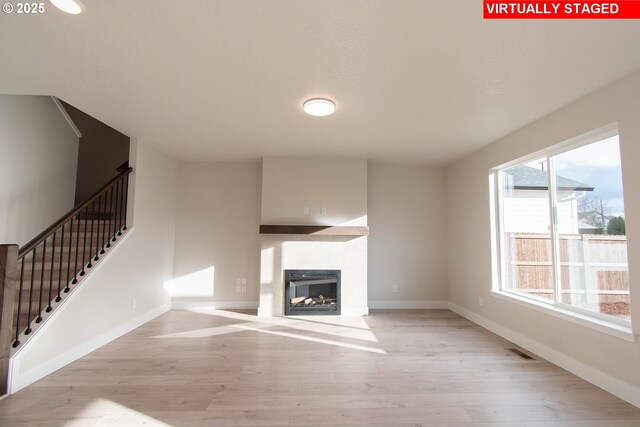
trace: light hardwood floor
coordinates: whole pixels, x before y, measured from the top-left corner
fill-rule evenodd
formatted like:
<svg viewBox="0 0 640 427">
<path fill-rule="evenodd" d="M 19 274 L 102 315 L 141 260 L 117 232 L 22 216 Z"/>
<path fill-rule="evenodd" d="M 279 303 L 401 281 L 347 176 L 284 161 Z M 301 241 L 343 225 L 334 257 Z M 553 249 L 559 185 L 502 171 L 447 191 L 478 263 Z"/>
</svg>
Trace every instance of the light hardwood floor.
<svg viewBox="0 0 640 427">
<path fill-rule="evenodd" d="M 0 426 L 119 426 L 140 425 L 203 426 L 338 426 L 357 425 L 395 427 L 433 426 L 438 427 L 489 426 L 502 427 L 640 427 L 640 410 L 540 358 L 527 361 L 505 349 L 515 346 L 447 310 L 376 311 L 364 318 L 317 317 L 260 319 L 250 312 L 173 310 L 14 395 L 0 401 Z"/>
</svg>

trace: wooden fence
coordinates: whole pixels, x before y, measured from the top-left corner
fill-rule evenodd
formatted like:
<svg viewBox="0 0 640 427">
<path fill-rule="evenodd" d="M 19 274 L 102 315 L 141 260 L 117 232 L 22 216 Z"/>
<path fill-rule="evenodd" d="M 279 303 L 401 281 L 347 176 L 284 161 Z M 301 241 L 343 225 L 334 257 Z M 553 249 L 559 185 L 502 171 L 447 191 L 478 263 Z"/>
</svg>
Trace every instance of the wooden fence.
<svg viewBox="0 0 640 427">
<path fill-rule="evenodd" d="M 559 249 L 562 297 L 563 302 L 578 306 L 593 307 L 598 305 L 601 312 L 625 317 L 629 317 L 629 284 L 626 242 L 626 236 L 594 235 L 571 235 L 559 235 Z M 511 289 L 545 298 L 553 298 L 554 286 L 552 263 L 551 235 L 528 233 L 508 233 L 506 241 L 507 273 L 507 287 Z"/>
</svg>

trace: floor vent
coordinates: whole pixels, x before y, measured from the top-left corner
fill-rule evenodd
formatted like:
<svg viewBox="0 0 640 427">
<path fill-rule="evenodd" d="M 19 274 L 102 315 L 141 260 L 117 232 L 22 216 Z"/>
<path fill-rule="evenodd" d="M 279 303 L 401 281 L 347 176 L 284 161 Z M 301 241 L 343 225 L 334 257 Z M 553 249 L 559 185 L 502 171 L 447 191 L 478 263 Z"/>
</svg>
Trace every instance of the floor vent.
<svg viewBox="0 0 640 427">
<path fill-rule="evenodd" d="M 508 350 L 519 356 L 524 359 L 529 360 L 535 360 L 533 357 L 516 348 L 510 348 L 506 349 Z"/>
</svg>

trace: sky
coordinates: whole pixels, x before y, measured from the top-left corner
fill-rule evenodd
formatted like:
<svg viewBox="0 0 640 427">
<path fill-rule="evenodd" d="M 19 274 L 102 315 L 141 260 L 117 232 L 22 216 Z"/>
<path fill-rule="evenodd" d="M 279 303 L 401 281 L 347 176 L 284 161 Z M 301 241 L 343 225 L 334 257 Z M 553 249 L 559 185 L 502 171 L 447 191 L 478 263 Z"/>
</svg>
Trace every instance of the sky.
<svg viewBox="0 0 640 427">
<path fill-rule="evenodd" d="M 622 176 L 620 162 L 619 139 L 617 135 L 598 142 L 566 152 L 554 158 L 556 174 L 587 184 L 595 189 L 590 193 L 595 200 L 600 200 L 609 208 L 612 215 L 624 215 Z"/>
</svg>

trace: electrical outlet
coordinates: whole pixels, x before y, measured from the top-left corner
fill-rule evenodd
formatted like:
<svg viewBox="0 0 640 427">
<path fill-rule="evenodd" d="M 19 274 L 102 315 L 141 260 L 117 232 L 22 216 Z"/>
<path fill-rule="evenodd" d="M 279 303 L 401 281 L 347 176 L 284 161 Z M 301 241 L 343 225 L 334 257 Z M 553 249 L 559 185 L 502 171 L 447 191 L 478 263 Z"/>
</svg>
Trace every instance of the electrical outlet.
<svg viewBox="0 0 640 427">
<path fill-rule="evenodd" d="M 393 286 L 393 292 L 396 293 L 398 292 L 398 285 L 396 284 L 394 285 Z"/>
<path fill-rule="evenodd" d="M 323 216 L 327 215 L 327 211 L 326 207 L 322 207 L 321 210 L 321 215 L 323 215 Z"/>
<path fill-rule="evenodd" d="M 308 207 L 304 207 L 303 210 L 303 215 L 308 215 L 309 213 L 309 209 Z"/>
<path fill-rule="evenodd" d="M 483 298 L 481 297 L 479 297 L 478 302 L 479 306 L 483 306 Z"/>
<path fill-rule="evenodd" d="M 135 309 L 137 306 L 137 302 L 136 298 L 132 298 L 132 309 Z"/>
</svg>

